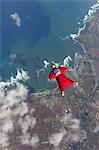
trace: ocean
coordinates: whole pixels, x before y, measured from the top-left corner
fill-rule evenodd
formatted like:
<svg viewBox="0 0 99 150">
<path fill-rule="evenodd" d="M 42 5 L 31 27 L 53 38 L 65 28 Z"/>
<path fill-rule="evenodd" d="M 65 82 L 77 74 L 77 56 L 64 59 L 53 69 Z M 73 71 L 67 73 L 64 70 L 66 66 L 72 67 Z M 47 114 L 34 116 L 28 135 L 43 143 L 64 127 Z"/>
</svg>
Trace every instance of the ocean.
<svg viewBox="0 0 99 150">
<path fill-rule="evenodd" d="M 16 68 L 22 68 L 29 72 L 30 77 L 30 81 L 27 83 L 30 88 L 35 91 L 39 91 L 55 87 L 57 85 L 53 83 L 48 84 L 47 79 L 48 73 L 50 69 L 43 70 L 43 63 L 42 63 L 44 59 L 48 60 L 49 62 L 53 61 L 62 63 L 65 57 L 69 55 L 73 60 L 75 52 L 83 53 L 83 51 L 81 46 L 77 43 L 75 45 L 74 41 L 64 37 L 68 36 L 72 33 L 77 33 L 79 28 L 83 26 L 83 19 L 92 4 L 95 3 L 95 0 L 86 1 L 84 0 L 56 0 L 50 0 L 52 1 L 46 0 L 42 1 L 42 0 L 19 1 L 13 0 L 15 1 L 2 1 L 1 2 L 0 22 L 1 28 L 1 62 L 0 67 L 1 73 L 1 79 L 5 79 L 9 78 L 11 74 L 15 75 Z M 41 69 L 38 74 L 38 69 Z"/>
</svg>

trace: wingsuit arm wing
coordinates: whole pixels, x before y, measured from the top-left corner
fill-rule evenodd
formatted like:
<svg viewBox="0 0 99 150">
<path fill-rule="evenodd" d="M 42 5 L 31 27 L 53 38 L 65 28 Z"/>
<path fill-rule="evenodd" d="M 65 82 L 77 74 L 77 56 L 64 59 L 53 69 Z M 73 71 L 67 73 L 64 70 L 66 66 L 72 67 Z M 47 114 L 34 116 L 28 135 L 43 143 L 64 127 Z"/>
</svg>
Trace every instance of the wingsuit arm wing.
<svg viewBox="0 0 99 150">
<path fill-rule="evenodd" d="M 60 69 L 62 72 L 70 70 L 65 66 L 62 67 L 60 67 Z"/>
<path fill-rule="evenodd" d="M 49 75 L 48 79 L 51 80 L 57 77 L 56 76 L 52 71 L 51 71 Z"/>
</svg>

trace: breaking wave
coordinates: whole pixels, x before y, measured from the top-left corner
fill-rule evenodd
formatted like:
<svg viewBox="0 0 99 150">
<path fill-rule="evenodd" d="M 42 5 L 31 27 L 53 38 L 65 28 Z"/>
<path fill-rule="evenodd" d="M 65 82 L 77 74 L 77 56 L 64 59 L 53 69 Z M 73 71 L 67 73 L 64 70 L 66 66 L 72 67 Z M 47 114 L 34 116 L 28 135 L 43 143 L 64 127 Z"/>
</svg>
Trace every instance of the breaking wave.
<svg viewBox="0 0 99 150">
<path fill-rule="evenodd" d="M 86 26 L 86 23 L 90 21 L 90 20 L 93 16 L 93 15 L 99 7 L 99 0 L 97 2 L 97 3 L 92 5 L 90 10 L 88 11 L 87 15 L 84 16 L 83 21 L 84 25 L 81 29 L 80 27 L 77 34 L 75 33 L 70 34 L 70 38 L 72 38 L 75 42 L 76 40 L 76 38 L 79 37 L 80 34 L 82 30 L 84 30 Z M 84 48 L 83 49 L 84 51 Z"/>
<path fill-rule="evenodd" d="M 20 81 L 24 81 L 29 79 L 30 78 L 27 72 L 22 69 L 17 69 L 16 76 L 15 77 L 11 76 L 10 80 L 6 81 L 1 81 L 0 84 L 0 88 L 4 88 L 7 87 L 18 84 Z"/>
</svg>

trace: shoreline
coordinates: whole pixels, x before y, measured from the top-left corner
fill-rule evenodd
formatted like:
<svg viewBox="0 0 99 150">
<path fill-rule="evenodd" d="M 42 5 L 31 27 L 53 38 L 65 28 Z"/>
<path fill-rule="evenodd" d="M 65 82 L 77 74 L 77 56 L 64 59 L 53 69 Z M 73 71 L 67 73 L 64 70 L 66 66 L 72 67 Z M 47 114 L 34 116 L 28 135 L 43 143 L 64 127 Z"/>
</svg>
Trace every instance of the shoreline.
<svg viewBox="0 0 99 150">
<path fill-rule="evenodd" d="M 83 42 L 82 44 L 79 40 L 79 38 L 82 32 L 86 27 L 87 23 L 91 21 L 94 16 L 95 12 L 96 14 L 97 9 L 99 9 L 99 1 L 98 1 L 89 8 L 92 8 L 88 10 L 87 15 L 85 15 L 83 20 L 84 24 L 85 25 L 81 28 L 79 28 L 77 35 L 76 33 L 72 33 L 70 34 L 70 38 L 75 42 L 79 43 L 80 44 L 82 48 L 84 53 L 87 53 L 84 47 Z"/>
</svg>

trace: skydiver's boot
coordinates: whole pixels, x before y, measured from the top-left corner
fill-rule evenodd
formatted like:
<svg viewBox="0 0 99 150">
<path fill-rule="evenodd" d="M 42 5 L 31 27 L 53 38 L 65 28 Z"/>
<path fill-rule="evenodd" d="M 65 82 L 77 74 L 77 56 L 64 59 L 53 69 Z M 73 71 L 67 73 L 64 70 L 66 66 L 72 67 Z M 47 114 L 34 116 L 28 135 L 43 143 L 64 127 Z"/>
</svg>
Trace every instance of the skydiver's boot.
<svg viewBox="0 0 99 150">
<path fill-rule="evenodd" d="M 74 82 L 74 87 L 77 86 L 78 86 L 78 82 Z"/>
<path fill-rule="evenodd" d="M 63 97 L 65 96 L 65 92 L 63 91 L 61 91 L 62 98 Z"/>
</svg>

